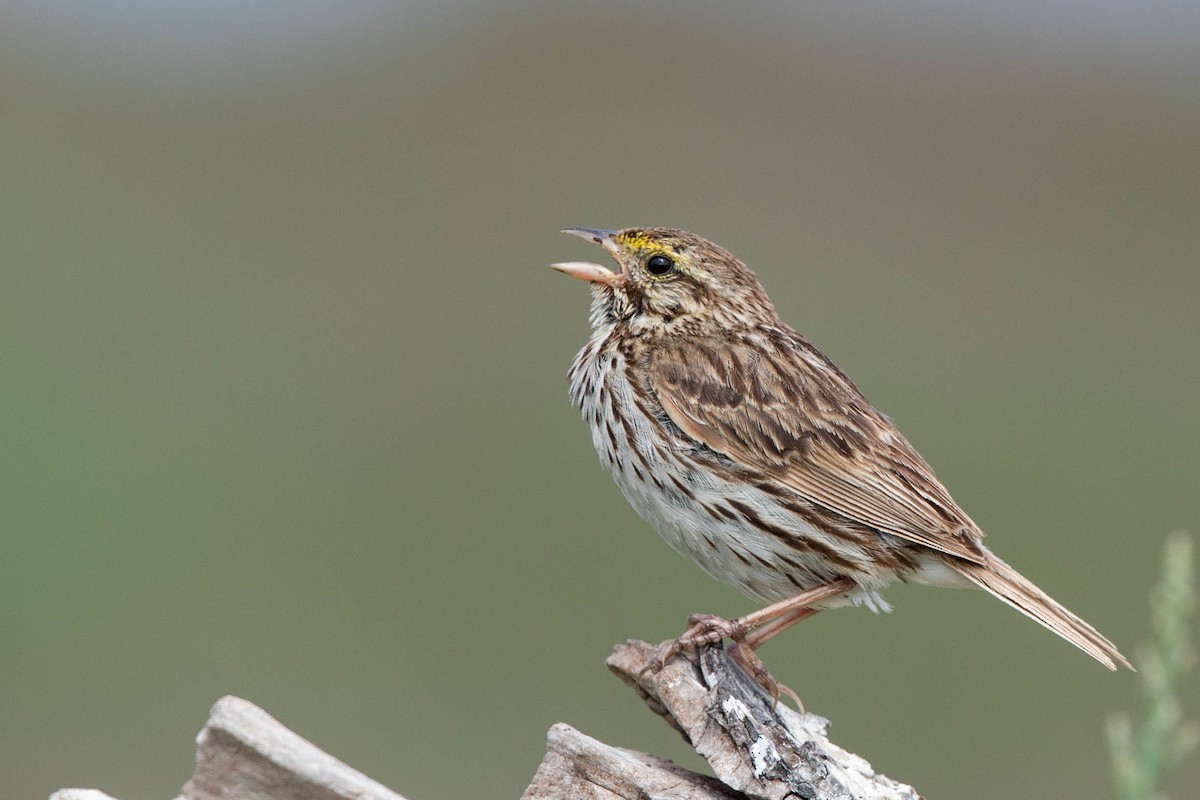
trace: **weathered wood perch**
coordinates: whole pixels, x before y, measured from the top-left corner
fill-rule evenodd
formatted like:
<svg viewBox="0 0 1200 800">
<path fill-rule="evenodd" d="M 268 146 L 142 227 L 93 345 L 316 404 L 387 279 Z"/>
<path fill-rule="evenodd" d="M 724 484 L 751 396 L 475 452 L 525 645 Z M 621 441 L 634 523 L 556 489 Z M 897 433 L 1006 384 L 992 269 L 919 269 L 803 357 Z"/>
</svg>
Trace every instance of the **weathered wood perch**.
<svg viewBox="0 0 1200 800">
<path fill-rule="evenodd" d="M 678 655 L 659 673 L 643 671 L 654 651 L 653 645 L 632 641 L 616 647 L 606 664 L 710 763 L 716 778 L 689 771 L 659 757 L 605 745 L 559 722 L 549 730 L 547 753 L 522 800 L 616 800 L 620 798 L 685 798 L 689 800 L 733 800 L 737 798 L 827 800 L 920 800 L 915 790 L 875 773 L 865 760 L 834 745 L 825 736 L 827 720 L 777 705 L 717 646 L 703 648 L 695 662 Z M 209 720 L 197 738 L 196 770 L 177 800 L 405 800 L 399 795 L 326 754 L 247 701 L 225 696 L 213 706 Z M 64 789 L 51 796 L 51 800 L 113 800 L 97 790 Z"/>
<path fill-rule="evenodd" d="M 609 668 L 643 697 L 652 710 L 664 717 L 708 761 L 719 781 L 737 797 L 777 799 L 796 797 L 808 800 L 919 800 L 919 795 L 910 787 L 874 773 L 867 761 L 832 744 L 824 735 L 829 721 L 812 714 L 800 714 L 781 704 L 776 705 L 757 684 L 745 675 L 720 646 L 702 648 L 696 663 L 678 656 L 656 674 L 645 669 L 657 648 L 646 643 L 633 641 L 617 647 L 607 661 Z M 537 794 L 539 772 L 524 798 L 561 797 L 565 794 Z M 710 779 L 692 774 L 693 786 L 707 786 Z M 614 795 L 580 793 L 566 797 L 610 797 Z M 630 798 L 645 795 L 631 793 L 615 795 Z M 676 790 L 666 796 L 688 796 Z"/>
</svg>

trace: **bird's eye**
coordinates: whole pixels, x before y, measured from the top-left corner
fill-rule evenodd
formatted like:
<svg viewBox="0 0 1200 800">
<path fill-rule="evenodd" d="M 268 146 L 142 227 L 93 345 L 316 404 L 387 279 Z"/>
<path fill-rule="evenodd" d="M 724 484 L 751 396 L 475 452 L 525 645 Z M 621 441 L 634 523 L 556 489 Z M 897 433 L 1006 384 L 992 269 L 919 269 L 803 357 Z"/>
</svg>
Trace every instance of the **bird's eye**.
<svg viewBox="0 0 1200 800">
<path fill-rule="evenodd" d="M 666 274 L 674 267 L 674 263 L 672 259 L 664 255 L 654 255 L 647 261 L 646 266 L 649 273 L 656 276 L 661 276 Z"/>
</svg>

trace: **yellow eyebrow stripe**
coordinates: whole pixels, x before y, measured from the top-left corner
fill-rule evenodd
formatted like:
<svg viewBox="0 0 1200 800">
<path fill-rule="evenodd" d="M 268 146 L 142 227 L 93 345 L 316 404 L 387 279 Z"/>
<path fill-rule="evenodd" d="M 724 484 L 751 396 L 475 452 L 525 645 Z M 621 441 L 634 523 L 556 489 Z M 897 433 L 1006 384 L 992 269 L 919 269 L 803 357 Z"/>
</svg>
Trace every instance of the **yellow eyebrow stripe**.
<svg viewBox="0 0 1200 800">
<path fill-rule="evenodd" d="M 660 241 L 649 236 L 634 234 L 621 234 L 618 238 L 624 245 L 634 250 L 651 250 L 664 253 L 670 252 Z"/>
</svg>

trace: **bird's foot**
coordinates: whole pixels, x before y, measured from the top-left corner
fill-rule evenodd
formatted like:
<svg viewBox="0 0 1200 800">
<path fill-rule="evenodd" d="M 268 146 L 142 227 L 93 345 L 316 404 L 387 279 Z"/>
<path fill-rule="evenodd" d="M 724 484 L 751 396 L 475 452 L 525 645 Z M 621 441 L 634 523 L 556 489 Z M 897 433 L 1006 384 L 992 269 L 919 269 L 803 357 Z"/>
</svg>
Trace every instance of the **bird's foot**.
<svg viewBox="0 0 1200 800">
<path fill-rule="evenodd" d="M 731 639 L 731 644 L 727 651 L 732 659 L 760 686 L 771 696 L 773 702 L 777 703 L 781 693 L 794 700 L 802 714 L 805 708 L 797 693 L 773 677 L 762 660 L 754 651 L 754 645 L 744 640 L 754 627 L 743 618 L 727 619 L 711 614 L 696 613 L 688 617 L 688 629 L 680 636 L 661 643 L 642 672 L 651 671 L 657 674 L 673 657 L 682 652 L 695 651 L 704 646 L 716 644 L 725 639 Z"/>
<path fill-rule="evenodd" d="M 689 615 L 687 629 L 681 636 L 662 642 L 657 648 L 646 669 L 657 673 L 678 653 L 690 650 L 694 651 L 703 646 L 718 643 L 727 637 L 738 642 L 747 634 L 748 628 L 740 618 L 730 620 L 711 614 L 698 614 Z"/>
</svg>

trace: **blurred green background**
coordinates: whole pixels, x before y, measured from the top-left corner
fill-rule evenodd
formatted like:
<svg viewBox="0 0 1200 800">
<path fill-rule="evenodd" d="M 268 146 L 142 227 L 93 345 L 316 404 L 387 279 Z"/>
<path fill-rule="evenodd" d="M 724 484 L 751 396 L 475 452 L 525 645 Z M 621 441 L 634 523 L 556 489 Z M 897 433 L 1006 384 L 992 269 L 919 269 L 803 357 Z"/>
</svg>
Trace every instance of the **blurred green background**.
<svg viewBox="0 0 1200 800">
<path fill-rule="evenodd" d="M 190 773 L 194 736 L 220 694 L 246 696 L 325 749 L 411 798 L 517 797 L 537 768 L 547 727 L 560 719 L 610 743 L 657 752 L 697 769 L 701 762 L 601 666 L 615 641 L 676 635 L 689 612 L 745 613 L 754 605 L 670 551 L 630 510 L 597 462 L 584 426 L 566 400 L 565 368 L 587 335 L 587 290 L 544 266 L 603 254 L 556 231 L 565 226 L 675 225 L 728 246 L 758 271 L 785 318 L 823 347 L 908 434 L 1004 557 L 1131 652 L 1146 634 L 1146 598 L 1167 529 L 1200 526 L 1200 55 L 1195 4 L 954 3 L 440 2 L 33 3 L 0 2 L 0 338 L 3 556 L 0 560 L 0 793 L 36 799 L 63 785 L 96 786 L 126 800 L 171 797 Z M 854 609 L 821 615 L 762 651 L 774 672 L 833 722 L 834 739 L 933 798 L 1095 797 L 1109 794 L 1102 719 L 1134 701 L 1134 676 L 1112 673 L 985 595 L 900 586 L 888 617 Z M 1194 761 L 1167 788 L 1185 797 L 1200 781 Z"/>
</svg>

